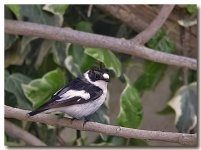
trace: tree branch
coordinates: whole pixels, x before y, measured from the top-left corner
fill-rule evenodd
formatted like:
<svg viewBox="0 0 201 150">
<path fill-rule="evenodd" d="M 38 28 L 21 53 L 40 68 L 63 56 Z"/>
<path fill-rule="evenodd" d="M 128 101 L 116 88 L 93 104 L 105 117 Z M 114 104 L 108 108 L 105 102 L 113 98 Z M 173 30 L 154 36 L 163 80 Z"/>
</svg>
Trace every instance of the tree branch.
<svg viewBox="0 0 201 150">
<path fill-rule="evenodd" d="M 22 139 L 25 142 L 30 145 L 35 146 L 46 146 L 46 144 L 41 141 L 37 138 L 28 132 L 17 126 L 9 121 L 5 120 L 5 132 L 10 136 L 14 138 Z"/>
<path fill-rule="evenodd" d="M 150 40 L 161 27 L 164 23 L 170 14 L 174 7 L 174 5 L 163 5 L 163 8 L 162 6 L 161 10 L 158 15 L 146 29 L 141 32 L 134 38 L 132 40 L 135 44 L 139 44 L 143 45 Z"/>
<path fill-rule="evenodd" d="M 28 111 L 15 108 L 8 106 L 4 106 L 5 112 L 5 117 L 8 118 L 14 118 L 16 119 L 43 123 L 55 126 L 63 126 L 76 129 L 79 130 L 90 131 L 111 135 L 118 136 L 126 138 L 132 138 L 150 140 L 164 141 L 169 142 L 178 143 L 183 145 L 196 146 L 197 142 L 197 135 L 195 134 L 171 133 L 173 132 L 150 131 L 128 128 L 117 126 L 102 124 L 94 122 L 86 122 L 86 123 L 83 128 L 83 121 L 79 120 L 75 120 L 71 121 L 71 119 L 64 118 L 60 118 L 53 115 L 42 114 L 30 117 L 27 116 Z"/>
<path fill-rule="evenodd" d="M 95 7 L 104 12 L 119 20 L 127 25 L 135 31 L 139 33 L 149 26 L 151 22 L 152 22 L 159 12 L 159 5 L 95 5 Z M 180 30 L 181 26 L 177 23 L 176 22 L 181 18 L 179 17 L 188 15 L 190 17 L 186 12 L 185 9 L 182 9 L 177 6 L 176 7 L 169 16 L 168 18 L 163 25 L 164 29 L 168 32 L 168 36 L 169 36 L 175 41 L 177 50 L 176 51 L 179 55 L 180 49 L 185 49 L 185 45 L 184 47 L 181 42 L 181 35 L 180 37 L 181 32 Z M 198 31 L 197 30 L 197 26 L 193 26 L 191 31 L 187 31 L 190 36 L 191 41 L 188 41 L 189 45 L 190 45 L 191 49 L 188 56 L 190 56 L 194 58 L 197 58 L 198 43 L 197 39 L 197 35 Z"/>
<path fill-rule="evenodd" d="M 68 28 L 62 28 L 45 25 L 33 23 L 9 20 L 5 20 L 5 32 L 8 33 L 13 34 L 17 34 L 29 36 L 36 36 L 42 38 L 50 39 L 59 41 L 70 42 L 90 47 L 94 47 L 105 48 L 118 52 L 132 55 L 141 57 L 142 58 L 170 65 L 173 65 L 181 67 L 187 67 L 187 68 L 196 70 L 197 68 L 197 63 L 196 59 L 189 58 L 166 53 L 157 51 L 137 44 L 133 44 L 133 42 L 129 40 L 115 38 L 107 36 L 100 35 L 89 33 L 82 32 L 78 31 Z"/>
</svg>

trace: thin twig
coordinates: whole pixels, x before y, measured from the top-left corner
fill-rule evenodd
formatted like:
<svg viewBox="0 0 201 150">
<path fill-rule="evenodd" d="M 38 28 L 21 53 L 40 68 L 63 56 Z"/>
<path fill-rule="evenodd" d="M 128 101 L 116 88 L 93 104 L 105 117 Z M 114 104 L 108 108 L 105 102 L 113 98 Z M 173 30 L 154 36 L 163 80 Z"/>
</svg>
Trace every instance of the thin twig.
<svg viewBox="0 0 201 150">
<path fill-rule="evenodd" d="M 14 118 L 16 119 L 30 121 L 43 123 L 55 126 L 63 126 L 76 129 L 78 130 L 91 131 L 105 134 L 123 137 L 128 138 L 132 138 L 149 140 L 153 140 L 170 142 L 182 144 L 184 145 L 195 146 L 197 145 L 197 135 L 195 134 L 171 133 L 173 132 L 150 131 L 128 128 L 117 126 L 102 124 L 94 122 L 86 122 L 86 123 L 83 128 L 83 121 L 79 120 L 73 120 L 73 121 L 70 119 L 57 117 L 52 115 L 42 114 L 30 117 L 27 116 L 28 111 L 8 106 L 5 106 L 5 117 L 8 118 Z"/>
<path fill-rule="evenodd" d="M 91 16 L 93 5 L 89 5 L 89 7 L 87 13 L 87 17 L 91 17 Z"/>
<path fill-rule="evenodd" d="M 185 67 L 196 70 L 197 68 L 197 63 L 196 59 L 180 56 L 175 55 L 157 51 L 137 44 L 133 44 L 133 42 L 129 40 L 115 38 L 107 36 L 100 35 L 78 31 L 68 28 L 62 28 L 45 25 L 33 23 L 23 22 L 21 21 L 5 20 L 5 31 L 6 33 L 23 35 L 30 36 L 35 36 L 43 38 L 55 40 L 59 41 L 70 42 L 90 47 L 106 48 L 114 51 L 117 52 L 128 54 L 136 56 L 157 62 L 181 67 Z"/>
<path fill-rule="evenodd" d="M 41 141 L 37 138 L 28 132 L 17 126 L 9 121 L 5 120 L 5 132 L 10 136 L 14 138 L 20 139 L 27 143 L 28 144 L 32 146 L 46 146 L 46 144 Z"/>
<path fill-rule="evenodd" d="M 141 32 L 134 38 L 132 40 L 135 44 L 139 44 L 143 45 L 150 40 L 161 27 L 164 23 L 172 11 L 174 7 L 174 5 L 163 5 L 163 8 L 162 6 L 161 10 L 157 16 L 147 28 Z"/>
</svg>

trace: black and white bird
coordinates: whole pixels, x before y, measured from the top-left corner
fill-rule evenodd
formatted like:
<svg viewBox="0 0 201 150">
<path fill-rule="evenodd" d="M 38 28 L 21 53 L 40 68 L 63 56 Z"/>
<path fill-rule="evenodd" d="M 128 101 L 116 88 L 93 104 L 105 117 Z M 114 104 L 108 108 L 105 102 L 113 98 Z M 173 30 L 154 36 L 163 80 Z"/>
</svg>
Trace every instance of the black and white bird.
<svg viewBox="0 0 201 150">
<path fill-rule="evenodd" d="M 58 91 L 52 96 L 50 100 L 37 109 L 27 114 L 30 116 L 33 116 L 39 113 L 44 112 L 48 113 L 49 112 L 63 112 L 74 118 L 79 119 L 85 118 L 86 117 L 92 114 L 97 111 L 104 102 L 106 98 L 107 92 L 107 85 L 109 81 L 109 75 L 107 69 L 93 68 L 92 69 L 86 72 L 81 76 L 77 78 L 64 87 Z"/>
</svg>

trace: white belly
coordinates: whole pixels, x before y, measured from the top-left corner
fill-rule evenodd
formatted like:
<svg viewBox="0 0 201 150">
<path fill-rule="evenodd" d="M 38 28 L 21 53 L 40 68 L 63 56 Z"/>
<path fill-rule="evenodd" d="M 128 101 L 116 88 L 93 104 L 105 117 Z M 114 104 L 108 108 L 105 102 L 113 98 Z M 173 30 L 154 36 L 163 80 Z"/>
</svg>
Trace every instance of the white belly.
<svg viewBox="0 0 201 150">
<path fill-rule="evenodd" d="M 58 111 L 66 113 L 72 117 L 79 119 L 83 117 L 85 117 L 91 114 L 92 114 L 100 108 L 100 107 L 104 102 L 106 98 L 106 93 L 108 92 L 104 91 L 103 95 L 99 98 L 98 99 L 91 102 L 86 103 L 82 104 L 80 104 L 64 107 L 57 108 L 52 111 Z"/>
</svg>

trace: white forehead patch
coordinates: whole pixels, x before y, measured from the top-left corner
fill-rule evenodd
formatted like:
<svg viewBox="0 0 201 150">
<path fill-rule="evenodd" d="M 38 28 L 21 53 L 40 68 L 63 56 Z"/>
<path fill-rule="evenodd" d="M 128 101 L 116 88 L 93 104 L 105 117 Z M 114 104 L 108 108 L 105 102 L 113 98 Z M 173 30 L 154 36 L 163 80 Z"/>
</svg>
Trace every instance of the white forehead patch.
<svg viewBox="0 0 201 150">
<path fill-rule="evenodd" d="M 108 79 L 109 79 L 109 75 L 106 73 L 104 73 L 103 76 L 103 78 Z"/>
</svg>

